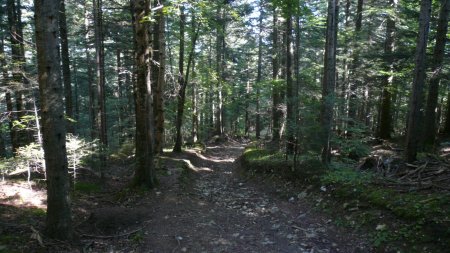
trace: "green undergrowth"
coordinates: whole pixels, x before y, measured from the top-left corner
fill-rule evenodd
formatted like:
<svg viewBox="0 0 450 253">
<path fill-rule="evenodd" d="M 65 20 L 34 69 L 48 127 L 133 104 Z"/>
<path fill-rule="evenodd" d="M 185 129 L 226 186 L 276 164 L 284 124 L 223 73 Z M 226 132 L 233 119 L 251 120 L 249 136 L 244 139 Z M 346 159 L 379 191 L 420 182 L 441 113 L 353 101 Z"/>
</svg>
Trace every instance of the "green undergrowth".
<svg viewBox="0 0 450 253">
<path fill-rule="evenodd" d="M 249 173 L 254 173 L 275 174 L 287 179 L 291 179 L 305 181 L 312 183 L 318 182 L 320 175 L 324 172 L 324 168 L 317 157 L 309 155 L 310 156 L 301 156 L 297 158 L 297 161 L 295 167 L 292 158 L 286 159 L 285 155 L 281 153 L 259 148 L 247 148 L 241 158 L 241 163 L 243 167 L 247 169 Z"/>
<path fill-rule="evenodd" d="M 322 166 L 319 160 L 311 156 L 299 157 L 295 170 L 292 160 L 287 161 L 284 155 L 259 148 L 247 148 L 241 159 L 241 164 L 246 174 L 251 176 L 256 173 L 279 176 L 290 181 L 300 182 L 311 189 L 311 201 L 322 200 L 317 202 L 318 207 L 333 216 L 335 225 L 347 227 L 351 229 L 358 229 L 367 235 L 376 251 L 421 252 L 441 252 L 450 246 L 450 197 L 448 193 L 432 193 L 400 192 L 385 186 L 382 178 L 371 173 L 358 171 L 351 169 L 351 165 L 340 164 L 332 166 L 326 171 Z"/>
<path fill-rule="evenodd" d="M 95 183 L 89 182 L 83 182 L 79 181 L 81 182 L 76 182 L 74 185 L 75 192 L 81 192 L 79 193 L 89 194 L 96 193 L 101 191 L 101 185 Z"/>
</svg>

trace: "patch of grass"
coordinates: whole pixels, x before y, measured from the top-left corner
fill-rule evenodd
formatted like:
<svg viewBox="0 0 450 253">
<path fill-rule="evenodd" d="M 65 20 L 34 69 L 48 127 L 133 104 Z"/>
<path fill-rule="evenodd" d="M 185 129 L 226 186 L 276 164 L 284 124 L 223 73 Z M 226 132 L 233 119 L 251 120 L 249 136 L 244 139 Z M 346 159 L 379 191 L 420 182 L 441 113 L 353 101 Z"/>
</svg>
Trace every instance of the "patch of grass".
<svg viewBox="0 0 450 253">
<path fill-rule="evenodd" d="M 98 184 L 87 182 L 76 182 L 74 186 L 75 191 L 88 194 L 99 192 L 101 190 L 101 186 Z"/>
</svg>

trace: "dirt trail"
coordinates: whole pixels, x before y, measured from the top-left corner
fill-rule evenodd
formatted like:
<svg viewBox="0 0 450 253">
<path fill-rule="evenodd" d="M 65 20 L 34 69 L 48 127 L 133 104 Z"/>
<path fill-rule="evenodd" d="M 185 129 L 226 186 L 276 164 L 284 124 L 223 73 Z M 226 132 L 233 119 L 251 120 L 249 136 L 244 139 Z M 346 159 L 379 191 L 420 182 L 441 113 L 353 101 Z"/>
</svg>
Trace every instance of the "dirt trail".
<svg viewBox="0 0 450 253">
<path fill-rule="evenodd" d="M 180 173 L 180 169 L 169 166 L 167 175 L 161 177 L 161 186 L 143 197 L 104 212 L 96 211 L 88 223 L 102 228 L 104 233 L 111 232 L 120 233 L 121 225 L 124 232 L 131 231 L 130 235 L 107 239 L 102 242 L 97 239 L 90 244 L 87 251 L 96 252 L 101 249 L 107 249 L 111 252 L 242 252 L 367 252 L 366 244 L 353 233 L 335 228 L 330 219 L 318 213 L 301 196 L 281 197 L 274 187 L 267 187 L 253 180 L 247 180 L 237 175 L 236 170 L 237 162 L 235 161 L 243 151 L 243 147 L 237 144 L 224 146 L 209 146 L 205 155 L 189 151 L 175 157 L 189 160 L 197 171 L 188 174 Z M 105 231 L 109 226 L 112 231 Z"/>
</svg>

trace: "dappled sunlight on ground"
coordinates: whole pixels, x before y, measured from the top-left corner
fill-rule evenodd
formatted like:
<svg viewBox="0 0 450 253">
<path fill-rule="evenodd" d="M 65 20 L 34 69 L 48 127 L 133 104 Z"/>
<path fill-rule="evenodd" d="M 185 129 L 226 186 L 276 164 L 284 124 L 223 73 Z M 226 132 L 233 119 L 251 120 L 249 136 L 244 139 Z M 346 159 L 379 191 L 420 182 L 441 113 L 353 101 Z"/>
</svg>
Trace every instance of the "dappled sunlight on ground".
<svg viewBox="0 0 450 253">
<path fill-rule="evenodd" d="M 40 208 L 46 208 L 46 193 L 45 189 L 40 189 L 31 181 L 29 185 L 27 182 L 16 182 L 4 181 L 0 183 L 0 204 L 3 204 L 17 206 L 32 206 Z"/>
</svg>

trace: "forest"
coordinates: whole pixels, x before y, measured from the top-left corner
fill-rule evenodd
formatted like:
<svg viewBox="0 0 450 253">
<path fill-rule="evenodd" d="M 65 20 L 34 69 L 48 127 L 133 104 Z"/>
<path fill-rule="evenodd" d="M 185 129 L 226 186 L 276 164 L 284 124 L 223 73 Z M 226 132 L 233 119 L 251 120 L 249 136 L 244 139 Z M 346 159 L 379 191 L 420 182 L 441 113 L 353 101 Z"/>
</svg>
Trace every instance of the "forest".
<svg viewBox="0 0 450 253">
<path fill-rule="evenodd" d="M 109 0 L 0 0 L 0 232 L 0 252 L 447 252 L 450 245 L 450 63 L 449 0 Z"/>
</svg>

